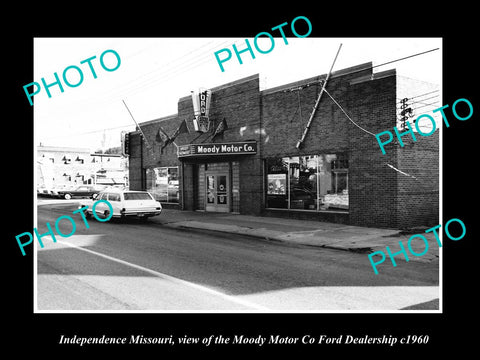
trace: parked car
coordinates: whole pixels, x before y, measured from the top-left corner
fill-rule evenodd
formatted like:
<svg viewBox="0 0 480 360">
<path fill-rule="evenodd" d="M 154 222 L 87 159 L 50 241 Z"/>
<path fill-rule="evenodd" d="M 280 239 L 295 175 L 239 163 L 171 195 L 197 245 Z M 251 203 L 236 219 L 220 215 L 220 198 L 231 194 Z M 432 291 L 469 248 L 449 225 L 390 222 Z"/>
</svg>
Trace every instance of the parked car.
<svg viewBox="0 0 480 360">
<path fill-rule="evenodd" d="M 50 191 L 43 185 L 37 187 L 37 195 L 42 196 L 48 196 L 50 195 Z"/>
<path fill-rule="evenodd" d="M 58 193 L 57 191 L 60 189 L 58 185 L 54 186 L 48 187 L 44 185 L 40 185 L 42 186 L 37 187 L 37 195 L 47 197 L 55 197 L 59 194 Z"/>
<path fill-rule="evenodd" d="M 156 201 L 151 194 L 145 191 L 134 191 L 111 188 L 103 191 L 97 195 L 93 195 L 92 199 L 79 202 L 79 208 L 87 206 L 89 207 L 84 211 L 87 218 L 93 215 L 93 207 L 94 203 L 98 203 L 95 206 L 95 212 L 98 218 L 107 218 L 111 215 L 115 218 L 119 218 L 134 217 L 146 219 L 153 216 L 157 216 L 161 214 L 162 208 L 160 202 Z M 112 209 L 104 202 L 97 202 L 100 200 L 106 200 L 111 204 Z M 113 208 L 113 214 L 110 213 Z"/>
<path fill-rule="evenodd" d="M 59 192 L 65 192 L 76 189 L 70 185 L 65 185 L 61 184 L 63 185 L 57 185 L 50 189 L 49 190 L 49 195 L 52 197 L 64 197 L 60 195 L 59 196 Z"/>
<path fill-rule="evenodd" d="M 58 190 L 57 192 L 57 196 L 61 198 L 64 198 L 68 200 L 74 197 L 90 197 L 94 194 L 98 194 L 105 187 L 100 187 L 92 185 L 81 185 L 74 189 Z"/>
</svg>

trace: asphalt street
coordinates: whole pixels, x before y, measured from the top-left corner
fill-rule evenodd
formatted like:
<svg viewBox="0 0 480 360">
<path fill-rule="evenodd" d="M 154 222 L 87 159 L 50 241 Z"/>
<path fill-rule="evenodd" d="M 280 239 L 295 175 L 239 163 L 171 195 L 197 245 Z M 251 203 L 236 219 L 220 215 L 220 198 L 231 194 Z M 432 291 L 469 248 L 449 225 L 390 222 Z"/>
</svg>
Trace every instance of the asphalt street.
<svg viewBox="0 0 480 360">
<path fill-rule="evenodd" d="M 44 249 L 37 245 L 36 311 L 198 311 L 297 312 L 314 311 L 439 310 L 438 264 L 399 261 L 397 267 L 387 268 L 376 276 L 365 254 L 257 239 L 245 236 L 207 231 L 169 228 L 162 220 L 162 215 L 144 222 L 137 220 L 99 222 L 94 219 L 88 220 L 90 228 L 86 229 L 79 214 L 72 215 L 76 205 L 64 203 L 38 206 L 38 230 L 40 234 L 47 232 L 46 221 L 53 226 L 59 216 L 68 215 L 75 218 L 77 227 L 74 235 L 67 238 L 58 237 L 55 244 L 48 235 L 43 237 Z M 60 230 L 67 235 L 72 229 L 68 221 L 61 221 Z"/>
</svg>

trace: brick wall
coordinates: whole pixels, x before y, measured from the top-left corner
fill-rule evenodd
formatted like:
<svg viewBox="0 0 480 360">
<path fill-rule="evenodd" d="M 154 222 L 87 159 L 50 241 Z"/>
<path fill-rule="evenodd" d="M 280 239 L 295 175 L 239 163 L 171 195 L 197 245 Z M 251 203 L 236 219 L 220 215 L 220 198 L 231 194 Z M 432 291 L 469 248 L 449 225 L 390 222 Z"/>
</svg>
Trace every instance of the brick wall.
<svg viewBox="0 0 480 360">
<path fill-rule="evenodd" d="M 195 210 L 195 199 L 196 189 L 194 189 L 194 180 L 196 175 L 195 166 L 192 164 L 186 164 L 178 166 L 181 172 L 180 177 L 180 184 L 181 190 L 179 196 L 180 196 L 179 203 L 183 205 L 182 210 Z"/>
<path fill-rule="evenodd" d="M 433 226 L 439 224 L 439 133 L 437 130 L 435 133 L 427 137 L 416 135 L 417 141 L 415 142 L 410 138 L 403 137 L 404 147 L 399 146 L 397 150 L 398 162 L 398 169 L 414 177 L 407 176 L 397 173 L 398 190 L 397 195 L 398 199 L 397 204 L 398 228 L 407 228 L 417 226 Z"/>
<path fill-rule="evenodd" d="M 253 214 L 257 215 L 262 213 L 264 206 L 263 181 L 264 183 L 263 172 L 263 168 L 261 159 L 250 157 L 239 162 L 240 184 L 239 192 L 240 196 L 240 213 L 245 214 Z"/>
<path fill-rule="evenodd" d="M 300 150 L 296 148 L 296 144 L 300 140 L 316 100 L 322 88 L 322 82 L 326 76 L 315 77 L 280 87 L 263 91 L 262 95 L 262 123 L 265 135 L 263 137 L 263 157 L 308 155 L 312 154 L 348 151 L 349 147 L 349 140 L 347 130 L 350 126 L 348 120 L 331 99 L 324 93 L 312 120 L 310 129 Z M 370 63 L 351 68 L 333 73 L 328 82 L 327 89 L 332 96 L 339 102 L 346 104 L 349 82 L 356 77 L 371 73 Z M 294 90 L 300 86 L 302 90 Z"/>
<path fill-rule="evenodd" d="M 438 85 L 432 84 L 401 76 L 397 76 L 397 107 L 401 99 L 407 99 L 406 104 L 414 110 L 414 116 L 408 120 L 414 130 L 417 142 L 413 141 L 410 135 L 402 137 L 405 146 L 401 147 L 396 139 L 394 141 L 398 159 L 398 169 L 414 177 L 397 174 L 398 187 L 397 216 L 397 225 L 401 228 L 407 228 L 417 226 L 433 226 L 439 224 L 439 130 L 427 137 L 422 136 L 415 130 L 414 120 L 422 114 L 428 114 L 436 120 L 437 129 L 443 124 L 440 113 L 435 114 L 431 111 L 441 106 Z M 428 133 L 430 131 L 422 127 L 422 123 L 429 125 L 429 120 L 423 120 L 419 127 L 422 132 Z"/>
<path fill-rule="evenodd" d="M 160 119 L 142 124 L 141 125 L 142 130 L 145 135 L 147 140 L 150 145 L 150 150 L 144 142 L 144 151 L 143 166 L 145 169 L 159 166 L 179 166 L 176 147 L 174 144 L 170 144 L 161 151 L 161 142 L 158 142 L 156 138 L 160 127 L 170 136 L 174 133 L 181 123 L 181 119 L 177 115 L 173 115 Z M 178 145 L 186 141 L 186 134 L 180 134 L 174 142 Z"/>
<path fill-rule="evenodd" d="M 348 135 L 350 159 L 349 166 L 350 223 L 356 225 L 382 227 L 397 227 L 396 212 L 397 173 L 385 164 L 389 163 L 396 167 L 396 151 L 389 151 L 383 156 L 374 136 L 360 129 L 349 121 L 346 130 Z M 396 118 L 396 85 L 394 73 L 382 73 L 373 78 L 361 78 L 352 82 L 346 96 L 349 116 L 362 128 L 374 134 L 395 126 Z"/>
<path fill-rule="evenodd" d="M 197 172 L 197 179 L 196 188 L 195 190 L 197 195 L 196 196 L 197 200 L 195 206 L 196 204 L 196 209 L 201 210 L 205 210 L 205 164 L 198 164 L 200 165 L 196 166 Z"/>
</svg>

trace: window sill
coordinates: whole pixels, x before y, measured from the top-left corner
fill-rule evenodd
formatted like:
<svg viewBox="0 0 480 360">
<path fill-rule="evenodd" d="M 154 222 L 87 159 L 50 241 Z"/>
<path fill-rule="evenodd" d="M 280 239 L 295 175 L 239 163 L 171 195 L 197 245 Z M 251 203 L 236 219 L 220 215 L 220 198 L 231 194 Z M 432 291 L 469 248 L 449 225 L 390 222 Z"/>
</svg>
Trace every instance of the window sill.
<svg viewBox="0 0 480 360">
<path fill-rule="evenodd" d="M 349 210 L 314 210 L 300 209 L 296 209 L 276 208 L 270 208 L 266 207 L 265 210 L 274 211 L 286 211 L 293 212 L 314 213 L 326 213 L 345 214 L 349 214 Z"/>
</svg>

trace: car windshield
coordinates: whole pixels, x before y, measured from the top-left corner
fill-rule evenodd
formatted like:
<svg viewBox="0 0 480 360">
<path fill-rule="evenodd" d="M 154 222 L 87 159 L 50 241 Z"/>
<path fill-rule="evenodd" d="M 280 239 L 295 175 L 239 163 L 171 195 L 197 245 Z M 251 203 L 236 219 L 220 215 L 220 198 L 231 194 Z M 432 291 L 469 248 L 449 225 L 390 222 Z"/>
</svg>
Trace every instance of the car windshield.
<svg viewBox="0 0 480 360">
<path fill-rule="evenodd" d="M 152 199 L 148 193 L 131 193 L 128 192 L 124 193 L 124 199 L 127 200 L 152 200 Z"/>
</svg>

